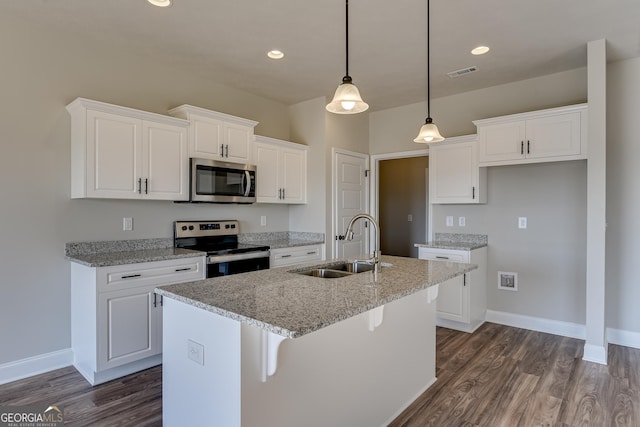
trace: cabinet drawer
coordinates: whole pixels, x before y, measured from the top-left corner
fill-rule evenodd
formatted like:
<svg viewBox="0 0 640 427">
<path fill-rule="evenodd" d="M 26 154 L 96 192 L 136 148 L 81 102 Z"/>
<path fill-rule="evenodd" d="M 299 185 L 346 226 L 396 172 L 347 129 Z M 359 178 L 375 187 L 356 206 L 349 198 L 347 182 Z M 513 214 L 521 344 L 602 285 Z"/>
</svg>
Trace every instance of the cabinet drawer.
<svg viewBox="0 0 640 427">
<path fill-rule="evenodd" d="M 447 261 L 465 263 L 469 263 L 469 251 L 429 248 L 419 247 L 419 258 L 423 259 L 441 261 Z"/>
<path fill-rule="evenodd" d="M 155 286 L 197 280 L 205 278 L 204 265 L 204 257 L 197 257 L 163 261 L 98 268 L 98 291 L 101 292 L 123 289 L 134 287 L 151 285 Z"/>
<path fill-rule="evenodd" d="M 305 246 L 293 248 L 276 249 L 271 251 L 271 257 L 270 262 L 272 268 L 292 265 L 322 259 L 322 245 L 311 245 L 309 246 Z"/>
</svg>

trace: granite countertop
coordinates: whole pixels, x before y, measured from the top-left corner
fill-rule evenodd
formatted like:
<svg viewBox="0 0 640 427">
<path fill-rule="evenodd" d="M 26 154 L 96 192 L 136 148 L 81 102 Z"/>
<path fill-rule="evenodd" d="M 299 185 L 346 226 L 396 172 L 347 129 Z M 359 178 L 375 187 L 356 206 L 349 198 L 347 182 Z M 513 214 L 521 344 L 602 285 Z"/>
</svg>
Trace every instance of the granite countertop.
<svg viewBox="0 0 640 427">
<path fill-rule="evenodd" d="M 272 249 L 278 249 L 313 245 L 324 244 L 324 240 L 310 240 L 290 239 L 285 240 L 268 240 L 260 242 L 267 245 Z"/>
<path fill-rule="evenodd" d="M 156 293 L 235 320 L 252 325 L 288 338 L 296 338 L 312 332 L 427 288 L 477 268 L 475 265 L 450 262 L 438 262 L 382 255 L 384 266 L 376 278 L 373 272 L 364 272 L 336 279 L 327 279 L 292 273 L 315 266 L 339 263 L 340 260 L 310 263 L 293 267 L 284 267 L 159 287 Z"/>
<path fill-rule="evenodd" d="M 159 261 L 200 256 L 205 256 L 206 252 L 197 251 L 185 249 L 176 249 L 172 247 L 170 248 L 142 249 L 136 250 L 78 254 L 66 255 L 66 258 L 74 262 L 91 267 L 102 267 Z"/>
<path fill-rule="evenodd" d="M 416 243 L 414 247 L 421 247 L 439 249 L 466 250 L 468 251 L 488 246 L 488 236 L 485 235 L 454 233 L 435 233 L 434 240 L 427 243 Z"/>
</svg>

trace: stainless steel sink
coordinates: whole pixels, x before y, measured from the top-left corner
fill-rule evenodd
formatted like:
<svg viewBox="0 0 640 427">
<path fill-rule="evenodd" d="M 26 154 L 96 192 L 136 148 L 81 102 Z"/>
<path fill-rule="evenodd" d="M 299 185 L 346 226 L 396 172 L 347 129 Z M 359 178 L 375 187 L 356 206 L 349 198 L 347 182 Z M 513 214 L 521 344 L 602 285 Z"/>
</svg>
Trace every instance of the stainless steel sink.
<svg viewBox="0 0 640 427">
<path fill-rule="evenodd" d="M 325 278 L 338 278 L 354 274 L 349 272 L 337 270 L 321 268 L 314 268 L 316 269 L 307 270 L 298 272 L 296 273 L 314 277 Z"/>
<path fill-rule="evenodd" d="M 373 270 L 375 265 L 365 262 L 354 261 L 352 262 L 336 263 L 328 264 L 307 269 L 299 270 L 291 270 L 290 272 L 314 277 L 325 278 L 338 278 Z"/>
</svg>

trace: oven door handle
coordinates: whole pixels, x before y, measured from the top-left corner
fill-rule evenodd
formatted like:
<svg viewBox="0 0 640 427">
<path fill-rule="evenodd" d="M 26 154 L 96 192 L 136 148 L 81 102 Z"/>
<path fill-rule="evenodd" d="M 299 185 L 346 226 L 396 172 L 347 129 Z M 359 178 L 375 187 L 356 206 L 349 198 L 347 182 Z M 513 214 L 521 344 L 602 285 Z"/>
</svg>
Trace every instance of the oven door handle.
<svg viewBox="0 0 640 427">
<path fill-rule="evenodd" d="M 249 196 L 251 188 L 250 182 L 251 176 L 249 171 L 245 171 L 244 179 L 243 180 L 245 183 L 245 187 L 244 196 L 247 197 Z"/>
<path fill-rule="evenodd" d="M 244 260 L 269 257 L 270 252 L 268 249 L 267 251 L 251 252 L 237 254 L 223 255 L 211 255 L 207 257 L 207 264 L 217 264 L 225 262 L 237 261 Z"/>
</svg>

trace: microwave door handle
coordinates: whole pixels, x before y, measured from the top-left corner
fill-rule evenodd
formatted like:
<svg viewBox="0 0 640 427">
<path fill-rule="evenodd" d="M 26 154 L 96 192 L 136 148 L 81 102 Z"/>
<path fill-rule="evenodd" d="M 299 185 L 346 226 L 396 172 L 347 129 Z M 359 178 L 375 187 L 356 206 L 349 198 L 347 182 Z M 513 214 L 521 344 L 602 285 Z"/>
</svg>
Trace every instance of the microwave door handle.
<svg viewBox="0 0 640 427">
<path fill-rule="evenodd" d="M 251 188 L 250 182 L 251 176 L 249 171 L 245 171 L 244 179 L 245 185 L 245 187 L 244 196 L 247 197 L 249 196 Z"/>
</svg>

